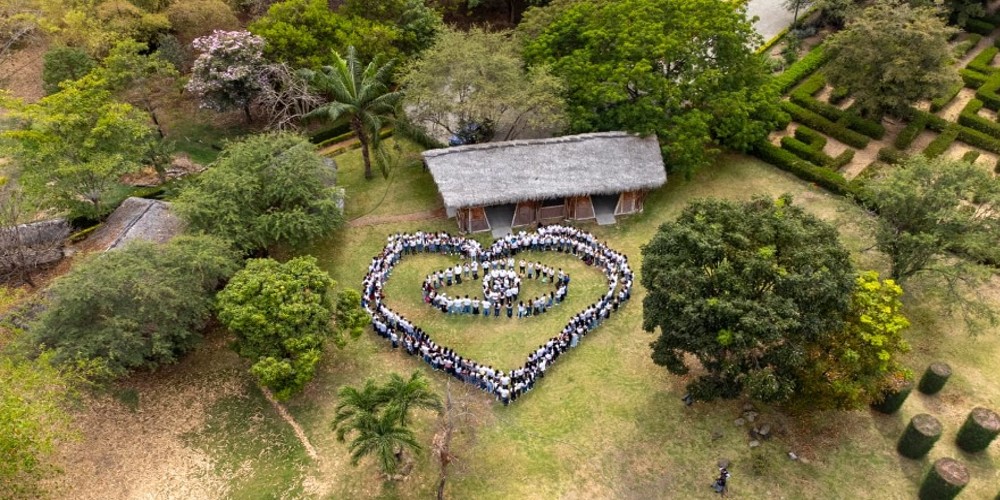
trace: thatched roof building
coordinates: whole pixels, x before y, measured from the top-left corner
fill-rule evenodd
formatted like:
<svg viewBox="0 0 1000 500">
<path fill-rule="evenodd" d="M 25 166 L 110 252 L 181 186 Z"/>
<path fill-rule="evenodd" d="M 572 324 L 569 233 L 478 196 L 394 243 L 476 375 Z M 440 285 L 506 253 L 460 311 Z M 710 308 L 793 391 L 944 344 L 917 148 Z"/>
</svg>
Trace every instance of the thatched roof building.
<svg viewBox="0 0 1000 500">
<path fill-rule="evenodd" d="M 596 217 L 591 196 L 604 195 L 619 196 L 613 212 L 618 215 L 641 211 L 644 192 L 662 186 L 667 180 L 658 142 L 655 136 L 641 137 L 623 132 L 604 132 L 544 139 L 511 141 L 460 146 L 423 152 L 424 162 L 432 173 L 450 216 L 457 216 L 460 228 L 472 232 L 491 229 L 486 217 L 485 207 L 516 204 L 511 225 L 516 226 L 565 218 L 583 220 Z"/>
</svg>

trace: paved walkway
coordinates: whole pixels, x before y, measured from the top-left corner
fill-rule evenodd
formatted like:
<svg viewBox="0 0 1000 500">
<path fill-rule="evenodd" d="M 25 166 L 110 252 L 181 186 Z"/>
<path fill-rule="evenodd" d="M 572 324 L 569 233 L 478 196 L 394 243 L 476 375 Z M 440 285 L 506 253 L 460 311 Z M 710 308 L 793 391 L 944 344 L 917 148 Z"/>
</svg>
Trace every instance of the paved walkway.
<svg viewBox="0 0 1000 500">
<path fill-rule="evenodd" d="M 765 42 L 771 39 L 792 23 L 793 13 L 787 10 L 783 5 L 782 0 L 750 0 L 747 11 L 747 17 L 759 16 L 759 20 L 754 24 L 757 30 L 762 36 Z M 800 15 L 802 14 L 805 9 L 800 9 Z"/>
</svg>

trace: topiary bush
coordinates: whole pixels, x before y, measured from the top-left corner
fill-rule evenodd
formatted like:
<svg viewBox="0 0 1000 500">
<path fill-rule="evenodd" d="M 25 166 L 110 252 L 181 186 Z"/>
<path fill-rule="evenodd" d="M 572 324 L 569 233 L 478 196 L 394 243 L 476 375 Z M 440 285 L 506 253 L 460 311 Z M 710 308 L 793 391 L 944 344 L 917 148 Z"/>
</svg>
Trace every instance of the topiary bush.
<svg viewBox="0 0 1000 500">
<path fill-rule="evenodd" d="M 895 390 L 890 390 L 883 394 L 881 400 L 876 402 L 871 405 L 873 409 L 885 414 L 892 414 L 899 410 L 905 400 L 913 388 L 912 382 L 906 382 L 903 386 Z"/>
<path fill-rule="evenodd" d="M 991 152 L 1000 154 L 1000 139 L 995 138 L 977 130 L 962 126 L 955 127 L 958 130 L 957 139 L 969 145 L 983 149 Z"/>
<path fill-rule="evenodd" d="M 960 131 L 958 126 L 952 126 L 940 134 L 924 149 L 923 154 L 929 158 L 934 158 L 943 154 L 958 136 Z"/>
<path fill-rule="evenodd" d="M 794 120 L 832 137 L 850 146 L 861 149 L 867 146 L 869 138 L 832 121 L 814 112 L 789 101 L 782 101 L 781 104 L 783 110 L 791 115 Z"/>
<path fill-rule="evenodd" d="M 966 20 L 964 28 L 967 32 L 983 35 L 989 35 L 996 27 L 992 24 L 980 19 L 972 18 Z"/>
<path fill-rule="evenodd" d="M 920 500 L 950 500 L 956 497 L 966 485 L 970 479 L 969 472 L 963 464 L 951 458 L 941 458 L 935 462 L 922 483 L 918 496 Z"/>
<path fill-rule="evenodd" d="M 925 394 L 932 395 L 938 393 L 943 387 L 952 373 L 951 368 L 948 364 L 940 362 L 936 362 L 929 365 L 921 379 L 918 385 L 918 390 Z"/>
<path fill-rule="evenodd" d="M 960 429 L 956 439 L 958 446 L 966 452 L 975 453 L 985 450 L 1000 433 L 1000 415 L 986 408 L 978 407 L 972 410 Z"/>
<path fill-rule="evenodd" d="M 921 458 L 927 454 L 934 445 L 940 438 L 942 428 L 940 422 L 935 418 L 928 414 L 918 414 L 913 417 L 900 438 L 897 444 L 897 449 L 898 453 L 908 458 L 915 459 Z"/>
<path fill-rule="evenodd" d="M 787 136 L 781 139 L 781 147 L 791 152 L 797 156 L 818 166 L 828 166 L 833 162 L 833 158 L 826 154 L 822 151 L 793 137 Z"/>
<path fill-rule="evenodd" d="M 779 93 L 783 94 L 819 68 L 828 61 L 830 57 L 822 44 L 813 49 L 803 57 L 774 79 L 776 85 Z"/>
<path fill-rule="evenodd" d="M 805 126 L 798 126 L 794 133 L 794 137 L 800 141 L 809 145 L 814 148 L 819 149 L 824 148 L 828 141 L 825 136 Z"/>
<path fill-rule="evenodd" d="M 808 182 L 812 182 L 837 194 L 845 195 L 853 192 L 847 180 L 840 174 L 831 170 L 817 166 L 802 159 L 790 152 L 775 146 L 766 140 L 758 143 L 753 152 L 761 159 L 791 173 Z"/>
<path fill-rule="evenodd" d="M 984 85 L 988 79 L 988 76 L 972 70 L 966 69 L 959 70 L 959 74 L 963 81 L 965 87 L 977 89 Z"/>
<path fill-rule="evenodd" d="M 1000 50 L 994 46 L 989 46 L 978 54 L 966 65 L 966 69 L 974 71 L 987 76 L 997 72 L 997 68 L 989 65 Z"/>
</svg>

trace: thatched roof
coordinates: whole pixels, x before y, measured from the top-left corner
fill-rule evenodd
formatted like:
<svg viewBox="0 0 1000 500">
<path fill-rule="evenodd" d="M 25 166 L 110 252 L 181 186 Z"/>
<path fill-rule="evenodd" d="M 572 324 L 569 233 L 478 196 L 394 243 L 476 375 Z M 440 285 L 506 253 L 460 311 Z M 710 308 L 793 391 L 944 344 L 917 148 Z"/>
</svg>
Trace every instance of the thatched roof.
<svg viewBox="0 0 1000 500">
<path fill-rule="evenodd" d="M 157 243 L 165 243 L 183 230 L 183 223 L 177 216 L 170 212 L 170 204 L 162 201 L 131 197 L 124 201 L 89 239 L 95 249 L 102 251 L 120 247 L 129 241 L 137 239 Z"/>
<path fill-rule="evenodd" d="M 497 142 L 430 150 L 423 153 L 424 160 L 431 172 L 446 205 L 451 208 L 512 203 L 525 200 L 537 200 L 594 194 L 611 194 L 627 191 L 652 189 L 662 186 L 667 180 L 658 142 L 655 136 L 641 137 L 623 132 L 604 132 L 544 139 Z"/>
</svg>

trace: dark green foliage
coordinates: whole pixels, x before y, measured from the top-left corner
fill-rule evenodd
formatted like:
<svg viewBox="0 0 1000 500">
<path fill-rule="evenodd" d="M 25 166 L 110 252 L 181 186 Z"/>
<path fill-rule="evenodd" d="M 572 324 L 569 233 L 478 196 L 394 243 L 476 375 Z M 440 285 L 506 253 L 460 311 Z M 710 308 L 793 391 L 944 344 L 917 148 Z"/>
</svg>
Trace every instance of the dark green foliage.
<svg viewBox="0 0 1000 500">
<path fill-rule="evenodd" d="M 850 94 L 848 89 L 844 87 L 835 87 L 832 91 L 829 97 L 829 102 L 832 104 L 837 105 L 844 101 Z"/>
<path fill-rule="evenodd" d="M 47 95 L 53 94 L 59 91 L 59 84 L 64 81 L 74 81 L 85 75 L 96 66 L 96 61 L 83 49 L 72 47 L 56 47 L 46 52 L 44 56 L 42 75 L 44 90 Z"/>
<path fill-rule="evenodd" d="M 957 139 L 969 145 L 983 149 L 987 151 L 1000 154 L 1000 140 L 977 130 L 966 127 L 958 127 L 958 132 Z"/>
<path fill-rule="evenodd" d="M 998 71 L 998 69 L 990 64 L 1000 50 L 994 46 L 989 46 L 984 49 L 971 60 L 966 66 L 966 68 L 981 74 L 988 76 Z"/>
<path fill-rule="evenodd" d="M 1000 88 L 1000 73 L 993 73 L 986 81 L 976 92 L 976 98 L 982 101 L 984 106 L 995 111 L 1000 110 L 1000 94 L 997 93 Z"/>
<path fill-rule="evenodd" d="M 900 150 L 907 150 L 919 134 L 925 129 L 926 123 L 923 119 L 923 117 L 917 117 L 909 122 L 907 126 L 898 134 L 894 142 L 895 147 Z"/>
<path fill-rule="evenodd" d="M 979 42 L 984 36 L 977 34 L 970 34 L 967 38 L 961 42 L 956 47 L 955 58 L 961 58 L 965 56 L 974 49 Z"/>
<path fill-rule="evenodd" d="M 988 76 L 978 72 L 966 69 L 959 70 L 959 74 L 962 79 L 965 86 L 973 89 L 977 89 L 987 82 Z"/>
<path fill-rule="evenodd" d="M 898 453 L 908 458 L 917 459 L 924 457 L 940 438 L 942 429 L 939 420 L 928 414 L 918 414 L 913 417 L 900 438 L 897 444 L 897 449 Z"/>
<path fill-rule="evenodd" d="M 959 116 L 959 122 L 960 124 L 991 136 L 1000 140 L 1000 124 L 982 117 L 978 115 L 978 111 L 983 108 L 983 102 L 977 99 L 972 99 L 962 111 Z"/>
<path fill-rule="evenodd" d="M 958 84 L 949 89 L 947 92 L 940 96 L 935 98 L 931 101 L 931 112 L 935 112 L 939 111 L 955 98 L 955 97 L 964 86 L 963 84 Z"/>
<path fill-rule="evenodd" d="M 694 399 L 734 398 L 742 394 L 764 401 L 789 401 L 794 397 L 806 359 L 802 354 L 820 337 L 844 328 L 855 276 L 846 251 L 838 242 L 835 228 L 791 204 L 790 196 L 777 199 L 758 198 L 743 203 L 707 199 L 689 204 L 675 222 L 665 223 L 643 250 L 642 283 L 649 292 L 643 301 L 643 329 L 659 333 L 652 345 L 654 362 L 678 375 L 689 372 L 683 356 L 695 355 L 706 372 L 687 385 Z"/>
<path fill-rule="evenodd" d="M 849 111 L 844 111 L 833 105 L 817 100 L 813 96 L 825 86 L 826 81 L 822 74 L 815 73 L 793 91 L 790 95 L 791 101 L 824 117 L 829 120 L 876 139 L 882 138 L 886 131 L 881 124 L 874 121 L 864 119 Z"/>
<path fill-rule="evenodd" d="M 833 159 L 822 151 L 800 141 L 794 137 L 786 136 L 781 139 L 781 147 L 793 153 L 797 156 L 816 165 L 823 166 L 829 166 L 833 163 Z"/>
<path fill-rule="evenodd" d="M 197 344 L 201 338 L 199 331 L 210 317 L 213 294 L 217 286 L 237 269 L 236 255 L 222 242 L 206 236 L 180 237 L 165 245 L 137 242 L 99 256 L 77 267 L 53 285 L 51 304 L 31 328 L 27 339 L 34 345 L 43 344 L 55 352 L 54 361 L 61 363 L 94 360 L 105 364 L 110 375 L 120 376 L 135 368 L 151 368 L 176 361 L 177 357 Z"/>
<path fill-rule="evenodd" d="M 952 458 L 941 458 L 935 462 L 922 483 L 918 496 L 919 500 L 950 500 L 956 497 L 968 483 L 970 476 L 966 467 Z"/>
<path fill-rule="evenodd" d="M 282 400 L 301 390 L 313 376 L 320 358 L 324 341 L 330 336 L 333 308 L 328 292 L 334 284 L 328 275 L 317 266 L 315 257 L 307 256 L 280 263 L 271 259 L 251 259 L 244 269 L 236 273 L 218 297 L 219 320 L 237 335 L 237 352 L 252 361 L 251 373 L 265 386 L 275 391 L 275 396 Z"/>
<path fill-rule="evenodd" d="M 971 150 L 962 155 L 962 161 L 970 163 L 974 163 L 978 159 L 981 154 L 979 151 Z"/>
<path fill-rule="evenodd" d="M 829 169 L 820 167 L 806 161 L 786 150 L 775 146 L 769 142 L 763 141 L 754 148 L 754 153 L 763 160 L 782 169 L 787 171 L 808 182 L 814 183 L 837 194 L 845 195 L 851 192 L 848 182 L 842 175 Z"/>
<path fill-rule="evenodd" d="M 284 133 L 256 135 L 228 146 L 212 168 L 184 187 L 175 203 L 175 209 L 190 225 L 193 230 L 207 232 L 232 242 L 238 249 L 249 252 L 278 244 L 300 245 L 327 234 L 340 225 L 342 216 L 337 204 L 340 194 L 333 184 L 333 169 L 308 141 L 301 137 Z"/>
<path fill-rule="evenodd" d="M 911 382 L 907 382 L 897 389 L 888 391 L 882 395 L 882 398 L 871 405 L 873 409 L 885 414 L 892 414 L 898 411 L 914 387 Z"/>
<path fill-rule="evenodd" d="M 869 141 L 869 138 L 859 133 L 849 129 L 822 116 L 812 111 L 791 102 L 785 101 L 781 102 L 782 109 L 788 113 L 794 120 L 808 126 L 848 145 L 860 149 L 866 147 Z"/>
<path fill-rule="evenodd" d="M 883 147 L 878 152 L 878 160 L 890 164 L 898 164 L 903 162 L 908 156 L 907 154 L 897 149 L 889 147 Z"/>
<path fill-rule="evenodd" d="M 794 135 L 795 138 L 817 149 L 823 149 L 827 142 L 827 137 L 805 126 L 799 125 L 796 129 Z"/>
<path fill-rule="evenodd" d="M 837 156 L 832 158 L 832 160 L 828 166 L 832 169 L 836 170 L 850 163 L 853 159 L 855 155 L 856 151 L 847 147 L 842 153 Z"/>
<path fill-rule="evenodd" d="M 813 49 L 803 57 L 775 78 L 774 81 L 780 93 L 784 93 L 801 81 L 813 73 L 829 60 L 829 55 L 822 44 Z"/>
<path fill-rule="evenodd" d="M 937 394 L 943 387 L 952 373 L 950 366 L 944 363 L 937 362 L 929 365 L 918 384 L 918 390 L 923 393 L 930 395 Z"/>
<path fill-rule="evenodd" d="M 350 125 L 346 123 L 342 123 L 331 127 L 329 127 L 318 132 L 309 137 L 310 142 L 318 145 L 331 139 L 351 133 Z"/>
<path fill-rule="evenodd" d="M 965 26 L 965 30 L 971 33 L 975 33 L 981 35 L 988 35 L 995 30 L 996 26 L 980 19 L 967 19 Z"/>
<path fill-rule="evenodd" d="M 951 126 L 935 138 L 923 151 L 923 155 L 929 158 L 935 158 L 943 154 L 959 135 L 960 130 L 960 126 Z"/>
<path fill-rule="evenodd" d="M 956 442 L 960 448 L 969 453 L 977 453 L 986 450 L 992 442 L 1000 433 L 1000 415 L 986 408 L 978 407 L 971 411 L 958 433 Z"/>
</svg>

